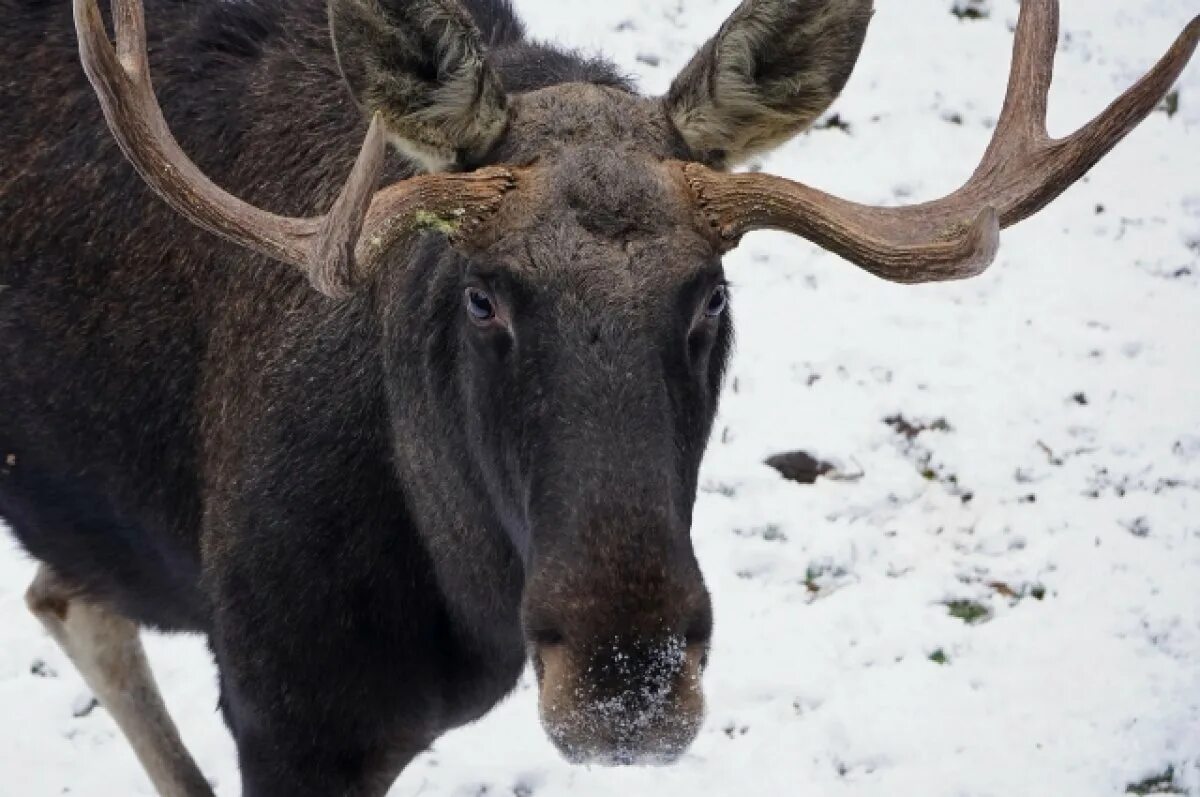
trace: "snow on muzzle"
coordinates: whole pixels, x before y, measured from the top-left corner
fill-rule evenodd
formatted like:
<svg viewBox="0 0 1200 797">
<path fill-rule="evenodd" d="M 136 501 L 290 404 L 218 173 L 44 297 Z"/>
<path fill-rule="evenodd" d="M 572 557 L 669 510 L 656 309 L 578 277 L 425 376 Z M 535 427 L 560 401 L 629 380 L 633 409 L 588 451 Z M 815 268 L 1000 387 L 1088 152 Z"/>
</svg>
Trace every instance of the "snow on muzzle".
<svg viewBox="0 0 1200 797">
<path fill-rule="evenodd" d="M 613 638 L 599 645 L 575 645 L 561 637 L 534 643 L 533 659 L 539 683 L 540 716 L 548 736 L 571 763 L 614 765 L 674 763 L 693 741 L 703 721 L 704 707 L 701 679 L 707 656 L 707 640 L 689 642 L 682 635 L 654 638 Z"/>
</svg>

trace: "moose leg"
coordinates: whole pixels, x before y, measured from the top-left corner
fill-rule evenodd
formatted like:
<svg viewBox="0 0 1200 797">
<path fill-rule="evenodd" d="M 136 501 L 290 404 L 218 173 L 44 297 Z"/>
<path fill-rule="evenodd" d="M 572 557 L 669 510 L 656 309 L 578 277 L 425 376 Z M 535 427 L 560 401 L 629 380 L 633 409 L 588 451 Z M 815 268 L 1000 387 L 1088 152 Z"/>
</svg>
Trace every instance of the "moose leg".
<svg viewBox="0 0 1200 797">
<path fill-rule="evenodd" d="M 210 642 L 220 672 L 221 708 L 237 747 L 243 797 L 384 797 L 402 769 L 436 737 L 441 684 L 412 664 L 422 662 L 419 647 L 395 645 L 369 621 L 355 618 L 342 592 L 308 587 L 316 578 L 298 580 L 302 587 L 275 580 L 271 572 L 256 571 L 254 582 L 240 576 L 244 567 L 260 559 L 240 548 L 237 560 L 221 562 L 215 580 L 228 579 L 217 592 Z M 254 583 L 253 592 L 238 592 L 239 584 Z M 261 617 L 287 618 L 287 622 L 264 623 Z M 278 574 L 282 580 L 296 571 L 289 568 Z"/>
<path fill-rule="evenodd" d="M 411 761 L 414 755 L 392 756 L 364 756 L 361 750 L 312 750 L 308 756 L 293 755 L 290 751 L 268 750 L 245 739 L 239 739 L 238 749 L 243 781 L 242 797 L 384 797 L 404 766 Z"/>
<path fill-rule="evenodd" d="M 100 604 L 87 600 L 43 564 L 26 594 L 27 605 L 75 665 L 85 681 L 121 729 L 161 797 L 213 797 L 212 790 L 181 741 L 177 728 L 168 714 L 146 659 L 136 624 Z"/>
<path fill-rule="evenodd" d="M 222 670 L 222 708 L 237 746 L 243 797 L 383 797 L 404 768 L 425 745 L 408 745 L 403 737 L 363 739 L 363 729 L 355 726 L 370 710 L 360 705 L 344 705 L 317 715 L 308 699 L 316 696 L 313 689 L 298 684 L 288 690 L 297 696 L 299 714 L 279 705 L 270 685 L 240 683 L 238 678 Z M 326 691 L 337 695 L 337 676 L 331 673 Z M 287 674 L 271 679 L 272 685 L 287 682 Z"/>
</svg>

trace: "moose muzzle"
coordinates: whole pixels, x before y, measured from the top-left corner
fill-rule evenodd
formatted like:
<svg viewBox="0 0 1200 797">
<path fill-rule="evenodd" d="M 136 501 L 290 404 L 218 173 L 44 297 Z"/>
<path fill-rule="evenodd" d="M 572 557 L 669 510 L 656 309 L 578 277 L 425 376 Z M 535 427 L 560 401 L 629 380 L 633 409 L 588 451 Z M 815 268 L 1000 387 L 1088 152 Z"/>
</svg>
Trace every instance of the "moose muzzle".
<svg viewBox="0 0 1200 797">
<path fill-rule="evenodd" d="M 530 655 L 538 678 L 541 719 L 550 739 L 570 762 L 616 765 L 672 763 L 687 749 L 699 731 L 705 713 L 701 677 L 706 664 L 712 625 L 710 600 L 688 541 L 685 545 L 596 546 L 596 536 L 573 549 L 569 566 L 560 560 L 549 566 L 536 566 L 525 597 L 525 623 Z M 663 541 L 667 536 L 643 532 L 636 536 Z M 686 533 L 673 538 L 687 540 Z"/>
</svg>

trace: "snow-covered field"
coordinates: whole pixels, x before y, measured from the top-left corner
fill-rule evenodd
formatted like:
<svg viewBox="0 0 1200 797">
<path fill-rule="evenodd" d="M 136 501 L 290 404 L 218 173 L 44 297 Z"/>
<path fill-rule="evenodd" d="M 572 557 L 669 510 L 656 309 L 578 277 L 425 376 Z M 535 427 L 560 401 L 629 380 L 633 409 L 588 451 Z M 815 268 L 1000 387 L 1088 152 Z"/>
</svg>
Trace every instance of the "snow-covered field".
<svg viewBox="0 0 1200 797">
<path fill-rule="evenodd" d="M 1181 82 L 1177 112 L 1158 112 L 1085 181 L 1042 215 L 1005 234 L 1000 259 L 988 274 L 967 283 L 915 288 L 887 285 L 798 240 L 772 235 L 752 236 L 728 261 L 740 327 L 738 351 L 703 480 L 694 535 L 717 610 L 716 640 L 707 682 L 710 717 L 685 761 L 669 769 L 571 769 L 542 737 L 530 682 L 478 725 L 447 735 L 403 774 L 392 794 L 408 797 L 684 795 L 999 797 L 1102 797 L 1130 792 L 1200 795 L 1200 62 Z M 949 0 L 881 0 L 862 62 L 836 111 L 844 125 L 815 130 L 762 162 L 765 168 L 865 202 L 910 202 L 939 195 L 964 180 L 983 150 L 1004 89 L 1017 0 L 992 0 L 987 19 L 958 19 Z M 0 535 L 0 796 L 150 794 L 132 754 L 102 709 L 88 711 L 86 688 L 22 605 L 33 565 Z M 1050 128 L 1061 135 L 1090 118 L 1152 63 L 1200 6 L 1193 0 L 1068 0 Z M 727 0 L 516 0 L 536 34 L 609 53 L 657 93 L 737 3 Z M 239 793 L 234 749 L 217 713 L 213 665 L 200 639 L 152 637 L 148 644 L 167 698 L 197 759 L 223 797 Z M 851 479 L 798 486 L 762 464 L 772 454 L 798 449 L 838 463 Z"/>
</svg>

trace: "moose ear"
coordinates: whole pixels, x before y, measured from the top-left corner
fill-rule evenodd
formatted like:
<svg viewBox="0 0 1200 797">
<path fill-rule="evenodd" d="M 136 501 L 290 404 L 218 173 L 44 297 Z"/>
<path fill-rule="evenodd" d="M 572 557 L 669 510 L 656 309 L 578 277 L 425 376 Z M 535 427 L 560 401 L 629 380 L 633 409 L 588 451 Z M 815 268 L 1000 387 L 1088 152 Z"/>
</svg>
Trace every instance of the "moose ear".
<svg viewBox="0 0 1200 797">
<path fill-rule="evenodd" d="M 720 168 L 777 146 L 806 128 L 836 99 L 848 80 L 861 50 L 873 9 L 871 0 L 745 0 L 676 78 L 666 98 L 668 114 L 697 158 Z"/>
<path fill-rule="evenodd" d="M 430 171 L 442 171 L 465 159 L 484 155 L 501 135 L 507 121 L 507 101 L 499 79 L 486 62 L 480 34 L 469 13 L 455 0 L 329 0 L 329 18 L 338 65 L 357 101 L 371 114 L 380 114 L 392 145 Z"/>
</svg>

